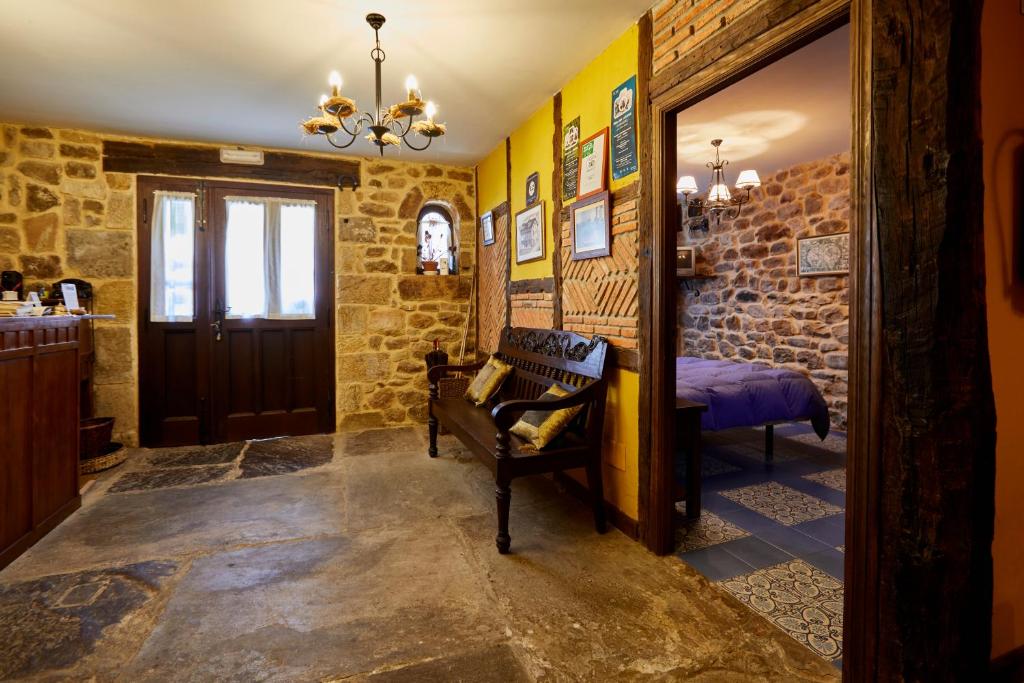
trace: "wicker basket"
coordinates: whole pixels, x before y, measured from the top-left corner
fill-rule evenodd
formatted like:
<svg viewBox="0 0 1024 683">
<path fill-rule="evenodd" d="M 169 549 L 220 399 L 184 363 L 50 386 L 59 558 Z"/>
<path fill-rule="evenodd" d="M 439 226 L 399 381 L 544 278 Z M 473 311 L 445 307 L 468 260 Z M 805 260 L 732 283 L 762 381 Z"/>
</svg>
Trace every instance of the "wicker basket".
<svg viewBox="0 0 1024 683">
<path fill-rule="evenodd" d="M 88 458 L 82 458 L 80 461 L 80 473 L 83 475 L 101 472 L 121 464 L 127 459 L 128 449 L 118 442 L 110 442 L 104 450 L 105 452 L 96 456 Z"/>
<path fill-rule="evenodd" d="M 97 417 L 80 420 L 80 459 L 85 459 L 97 457 L 104 453 L 111 442 L 112 431 L 114 423 L 114 417 Z"/>
<path fill-rule="evenodd" d="M 441 378 L 438 382 L 438 396 L 440 399 L 461 398 L 465 393 L 471 382 L 471 378 L 462 374 L 458 374 L 453 376 Z"/>
</svg>

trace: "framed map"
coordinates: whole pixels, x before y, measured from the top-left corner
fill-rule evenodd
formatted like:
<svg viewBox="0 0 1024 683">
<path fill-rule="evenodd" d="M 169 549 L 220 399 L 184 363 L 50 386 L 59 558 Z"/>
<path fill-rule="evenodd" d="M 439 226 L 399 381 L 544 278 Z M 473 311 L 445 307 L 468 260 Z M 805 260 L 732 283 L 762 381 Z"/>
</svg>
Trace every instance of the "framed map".
<svg viewBox="0 0 1024 683">
<path fill-rule="evenodd" d="M 797 240 L 797 246 L 798 276 L 832 275 L 847 274 L 849 270 L 849 232 L 830 235 L 802 238 Z"/>
</svg>

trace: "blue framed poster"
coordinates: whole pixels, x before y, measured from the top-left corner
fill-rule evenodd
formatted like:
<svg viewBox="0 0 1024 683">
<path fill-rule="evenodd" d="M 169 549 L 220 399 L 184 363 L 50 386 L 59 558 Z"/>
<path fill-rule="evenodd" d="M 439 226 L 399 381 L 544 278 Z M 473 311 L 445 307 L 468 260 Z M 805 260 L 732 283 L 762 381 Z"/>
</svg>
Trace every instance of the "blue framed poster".
<svg viewBox="0 0 1024 683">
<path fill-rule="evenodd" d="M 611 166 L 613 179 L 620 179 L 638 171 L 635 104 L 636 100 L 636 76 L 634 75 L 612 91 L 611 142 Z"/>
</svg>

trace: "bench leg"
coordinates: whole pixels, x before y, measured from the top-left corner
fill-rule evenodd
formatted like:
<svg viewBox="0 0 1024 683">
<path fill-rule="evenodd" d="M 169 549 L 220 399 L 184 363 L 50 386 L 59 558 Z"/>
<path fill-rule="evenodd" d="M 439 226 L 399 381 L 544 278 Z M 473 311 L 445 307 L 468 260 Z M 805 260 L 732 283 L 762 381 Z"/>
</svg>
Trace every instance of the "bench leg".
<svg viewBox="0 0 1024 683">
<path fill-rule="evenodd" d="M 511 540 L 508 530 L 511 492 L 509 482 L 500 479 L 496 481 L 496 495 L 498 526 L 498 532 L 496 538 L 496 545 L 500 554 L 505 554 L 509 553 Z"/>
<path fill-rule="evenodd" d="M 773 462 L 774 456 L 774 425 L 765 425 L 765 461 L 769 463 Z"/>
<path fill-rule="evenodd" d="M 438 420 L 431 414 L 428 419 L 429 443 L 428 453 L 431 458 L 437 457 L 438 455 L 437 443 L 438 425 Z"/>
<path fill-rule="evenodd" d="M 590 493 L 596 531 L 601 534 L 605 533 L 607 529 L 605 503 L 603 493 L 603 484 L 600 455 L 598 453 L 597 457 L 591 457 L 586 467 L 587 480 Z"/>
<path fill-rule="evenodd" d="M 702 472 L 701 462 L 702 458 L 700 445 L 701 435 L 700 414 L 691 410 L 686 422 L 683 444 L 685 448 L 687 457 L 687 483 L 686 516 L 690 520 L 698 519 L 701 514 Z"/>
</svg>

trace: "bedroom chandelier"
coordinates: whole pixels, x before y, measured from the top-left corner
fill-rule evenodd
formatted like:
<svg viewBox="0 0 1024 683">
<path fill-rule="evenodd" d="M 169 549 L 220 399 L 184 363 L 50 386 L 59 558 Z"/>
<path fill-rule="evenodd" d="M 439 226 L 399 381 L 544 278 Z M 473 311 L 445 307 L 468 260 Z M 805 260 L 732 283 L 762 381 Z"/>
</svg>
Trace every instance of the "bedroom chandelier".
<svg viewBox="0 0 1024 683">
<path fill-rule="evenodd" d="M 720 158 L 719 149 L 724 140 L 717 139 L 710 141 L 715 150 L 715 160 L 705 165 L 713 170 L 706 198 L 696 197 L 690 200 L 689 196 L 699 190 L 694 176 L 681 176 L 676 187 L 677 192 L 684 195 L 683 206 L 687 208 L 683 218 L 683 226 L 695 230 L 709 231 L 712 221 L 717 228 L 724 216 L 732 220 L 740 216 L 741 206 L 749 200 L 751 190 L 760 186 L 761 182 L 756 170 L 751 169 L 743 170 L 738 175 L 735 186 L 742 194 L 736 197 L 732 195 L 726 183 L 723 169 L 729 162 Z"/>
<path fill-rule="evenodd" d="M 376 44 L 370 55 L 375 64 L 375 91 L 376 99 L 374 112 L 358 112 L 354 100 L 341 94 L 342 79 L 338 71 L 332 71 L 328 80 L 331 90 L 330 95 L 325 94 L 321 96 L 318 106 L 320 114 L 312 117 L 302 123 L 302 128 L 307 135 L 323 135 L 332 146 L 342 150 L 352 145 L 365 125 L 370 131 L 366 139 L 378 146 L 382 157 L 385 147 L 390 145 L 399 146 L 404 142 L 408 147 L 416 151 L 424 151 L 434 139 L 447 133 L 445 124 L 435 122 L 436 107 L 433 102 L 423 102 L 416 77 L 410 75 L 405 82 L 406 101 L 384 108 L 381 104 L 381 66 L 387 56 L 380 46 L 379 31 L 386 18 L 377 12 L 366 15 L 366 21 L 374 30 Z M 418 147 L 409 140 L 412 132 L 426 138 L 426 143 Z M 340 143 L 335 137 L 340 135 L 348 136 Z M 416 117 L 424 114 L 427 119 L 417 121 Z"/>
</svg>

